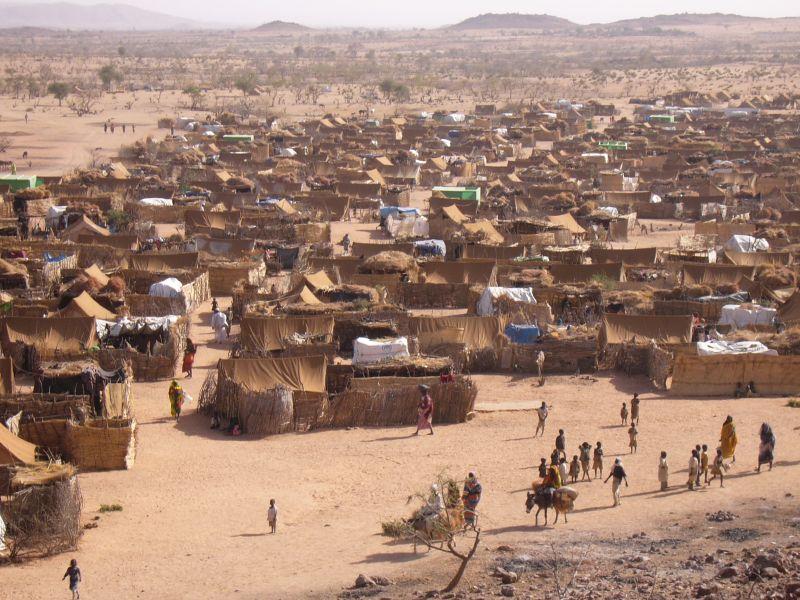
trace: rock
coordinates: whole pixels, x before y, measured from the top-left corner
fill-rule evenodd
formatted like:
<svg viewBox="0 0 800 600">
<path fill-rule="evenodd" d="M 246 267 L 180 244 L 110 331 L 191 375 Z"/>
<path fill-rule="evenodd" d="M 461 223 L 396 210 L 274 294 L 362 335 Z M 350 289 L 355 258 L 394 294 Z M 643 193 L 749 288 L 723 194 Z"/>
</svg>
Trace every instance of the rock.
<svg viewBox="0 0 800 600">
<path fill-rule="evenodd" d="M 734 566 L 729 566 L 721 569 L 717 574 L 717 578 L 726 579 L 736 577 L 739 575 L 739 570 Z"/>
<path fill-rule="evenodd" d="M 700 598 L 708 596 L 720 592 L 722 588 L 719 584 L 715 583 L 705 583 L 707 584 L 702 584 L 695 589 L 695 597 Z"/>
<path fill-rule="evenodd" d="M 371 578 L 363 574 L 359 574 L 355 581 L 354 588 L 361 588 L 372 587 L 376 585 L 376 582 Z"/>
<path fill-rule="evenodd" d="M 426 593 L 424 597 L 427 598 L 438 598 L 440 593 L 436 590 L 431 590 Z"/>
<path fill-rule="evenodd" d="M 705 563 L 708 564 L 713 564 L 717 562 L 717 558 L 714 555 L 710 554 L 705 557 Z"/>
<path fill-rule="evenodd" d="M 504 578 L 509 575 L 510 572 L 499 565 L 495 567 L 494 575 L 495 577 Z"/>
<path fill-rule="evenodd" d="M 771 578 L 777 578 L 780 576 L 780 572 L 777 568 L 773 567 L 766 567 L 761 569 L 760 573 L 762 577 Z"/>
<path fill-rule="evenodd" d="M 780 573 L 786 573 L 786 570 L 780 558 L 781 557 L 774 557 L 764 554 L 758 554 L 755 558 L 752 565 L 753 569 L 763 572 L 767 568 L 774 568 Z"/>
<path fill-rule="evenodd" d="M 785 591 L 788 596 L 792 594 L 796 595 L 800 594 L 800 581 L 792 581 L 785 584 Z"/>
<path fill-rule="evenodd" d="M 392 586 L 393 582 L 387 578 L 382 576 L 370 576 L 370 579 L 377 585 L 383 587 Z"/>
<path fill-rule="evenodd" d="M 514 585 L 506 584 L 501 586 L 500 591 L 501 595 L 505 597 L 515 597 L 515 590 Z"/>
<path fill-rule="evenodd" d="M 512 552 L 513 550 L 510 546 L 506 545 L 501 545 L 497 547 L 496 551 L 499 552 Z"/>
<path fill-rule="evenodd" d="M 512 584 L 517 582 L 518 580 L 518 575 L 514 572 L 507 572 L 502 578 L 502 583 L 505 584 Z"/>
</svg>

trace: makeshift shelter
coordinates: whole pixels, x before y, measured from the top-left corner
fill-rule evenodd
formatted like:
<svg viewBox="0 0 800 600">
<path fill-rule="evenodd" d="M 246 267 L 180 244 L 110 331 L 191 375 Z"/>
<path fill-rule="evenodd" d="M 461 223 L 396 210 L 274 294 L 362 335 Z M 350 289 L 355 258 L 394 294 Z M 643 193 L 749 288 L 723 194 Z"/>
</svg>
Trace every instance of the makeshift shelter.
<svg viewBox="0 0 800 600">
<path fill-rule="evenodd" d="M 742 276 L 752 279 L 754 271 L 753 266 L 744 266 L 720 264 L 712 264 L 684 263 L 682 271 L 683 273 L 683 286 L 706 284 L 711 286 L 728 285 L 734 285 L 738 283 Z"/>
<path fill-rule="evenodd" d="M 692 339 L 692 316 L 638 315 L 616 314 L 607 313 L 603 316 L 603 320 L 598 340 L 601 346 L 629 343 L 644 343 L 652 340 L 664 344 L 675 344 L 690 343 Z"/>
<path fill-rule="evenodd" d="M 0 466 L 20 464 L 26 464 L 31 465 L 36 462 L 36 446 L 20 438 L 7 429 L 1 422 L 0 424 Z"/>
<path fill-rule="evenodd" d="M 110 231 L 90 220 L 86 215 L 82 214 L 79 219 L 68 226 L 61 235 L 61 239 L 77 242 L 81 235 L 90 235 L 102 237 L 106 237 L 111 235 Z"/>
<path fill-rule="evenodd" d="M 364 337 L 360 337 L 353 341 L 353 365 L 358 366 L 369 365 L 393 360 L 410 356 L 407 338 L 403 337 L 392 339 L 380 339 L 374 340 Z"/>
<path fill-rule="evenodd" d="M 605 263 L 596 265 L 592 264 L 587 265 L 579 264 L 550 264 L 548 268 L 556 283 L 591 283 L 594 281 L 600 282 L 607 280 L 614 282 L 618 282 L 625 281 L 625 269 L 623 263 Z"/>
<path fill-rule="evenodd" d="M 199 266 L 199 256 L 197 252 L 191 253 L 168 253 L 146 254 L 134 254 L 128 257 L 128 268 L 137 270 L 157 272 L 161 272 L 176 269 L 193 269 Z"/>
<path fill-rule="evenodd" d="M 16 367 L 34 372 L 40 360 L 60 360 L 80 358 L 86 355 L 90 347 L 97 345 L 95 318 L 89 317 L 66 317 L 57 319 L 33 317 L 6 317 L 3 322 L 2 339 L 2 346 L 4 354 L 13 358 Z"/>
<path fill-rule="evenodd" d="M 684 354 L 676 356 L 670 391 L 671 395 L 690 396 L 724 396 L 733 397 L 738 383 L 742 388 L 752 382 L 758 395 L 796 395 L 800 393 L 800 355 L 778 356 L 747 353 L 706 356 L 695 356 Z"/>
<path fill-rule="evenodd" d="M 72 299 L 68 305 L 55 314 L 59 317 L 87 317 L 109 321 L 117 319 L 117 315 L 104 307 L 97 302 L 84 290 L 80 295 Z"/>
<path fill-rule="evenodd" d="M 241 323 L 240 344 L 245 351 L 254 352 L 268 352 L 284 350 L 290 347 L 305 344 L 311 346 L 318 344 L 329 344 L 332 340 L 334 328 L 334 317 L 321 316 L 293 316 L 267 317 L 247 316 L 243 318 Z"/>
<path fill-rule="evenodd" d="M 594 247 L 589 250 L 589 256 L 594 264 L 607 263 L 622 263 L 625 265 L 655 265 L 657 256 L 657 248 L 653 247 L 649 248 L 611 249 Z"/>
<path fill-rule="evenodd" d="M 574 236 L 583 236 L 586 232 L 584 228 L 580 226 L 570 212 L 558 215 L 551 215 L 546 218 L 552 224 L 558 227 L 565 229 Z"/>
<path fill-rule="evenodd" d="M 502 332 L 501 321 L 498 317 L 488 316 L 453 316 L 441 317 L 420 316 L 409 319 L 409 328 L 412 335 L 416 335 L 419 339 L 421 349 L 445 336 L 472 349 L 497 348 Z M 455 338 L 450 337 L 455 334 Z"/>
<path fill-rule="evenodd" d="M 753 304 L 730 304 L 722 307 L 718 324 L 736 329 L 756 327 L 760 326 L 765 327 L 773 327 L 775 319 L 778 313 L 777 309 L 769 308 Z"/>
</svg>

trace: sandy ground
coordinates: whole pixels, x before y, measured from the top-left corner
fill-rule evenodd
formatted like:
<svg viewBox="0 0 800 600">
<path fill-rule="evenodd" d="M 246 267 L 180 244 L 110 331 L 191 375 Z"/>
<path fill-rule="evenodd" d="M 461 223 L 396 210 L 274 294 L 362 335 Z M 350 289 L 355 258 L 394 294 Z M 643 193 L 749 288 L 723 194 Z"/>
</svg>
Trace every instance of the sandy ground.
<svg viewBox="0 0 800 600">
<path fill-rule="evenodd" d="M 742 501 L 800 490 L 800 411 L 786 407 L 783 397 L 739 400 L 669 398 L 651 391 L 646 380 L 616 377 L 553 377 L 541 388 L 525 375 L 478 375 L 480 414 L 470 423 L 438 427 L 434 436 L 411 437 L 411 428 L 361 429 L 292 434 L 264 439 L 232 438 L 208 430 L 208 420 L 189 407 L 178 425 L 168 418 L 167 383 L 135 384 L 136 413 L 140 424 L 138 456 L 133 470 L 81 475 L 87 522 L 99 515 L 98 528 L 87 531 L 77 552 L 0 569 L 0 598 L 14 600 L 49 598 L 66 592 L 60 578 L 70 557 L 77 557 L 85 576 L 82 598 L 220 598 L 234 593 L 237 598 L 284 598 L 329 597 L 363 571 L 400 578 L 440 567 L 443 557 L 414 555 L 410 546 L 380 537 L 380 520 L 406 515 L 412 508 L 405 503 L 410 494 L 425 490 L 443 469 L 459 477 L 474 468 L 485 486 L 480 521 L 488 545 L 521 538 L 547 540 L 563 531 L 605 534 L 657 529 L 665 520 L 694 511 L 734 507 Z M 623 454 L 631 482 L 621 508 L 610 509 L 610 486 L 597 481 L 579 484 L 578 509 L 567 525 L 536 529 L 522 507 L 540 457 L 549 455 L 558 428 L 565 428 L 571 455 L 582 441 L 603 441 L 609 461 Z M 736 418 L 740 440 L 737 463 L 726 486 L 687 492 L 683 487 L 690 448 L 696 443 L 715 445 L 723 418 L 729 413 Z M 195 397 L 207 371 L 228 348 L 211 346 L 207 305 L 194 318 L 193 339 L 201 343 L 194 379 L 182 382 Z M 619 405 L 635 391 L 643 392 L 639 453 L 627 457 L 627 430 L 618 425 Z M 758 426 L 767 419 L 774 425 L 778 441 L 775 471 L 754 475 Z M 545 437 L 533 439 L 534 416 L 530 410 L 544 400 L 554 405 Z M 671 490 L 657 493 L 656 467 L 660 450 L 668 451 L 672 468 Z M 278 535 L 267 535 L 266 506 L 270 497 L 276 498 L 281 511 Z M 123 512 L 100 515 L 97 511 L 101 503 L 121 503 Z"/>
</svg>

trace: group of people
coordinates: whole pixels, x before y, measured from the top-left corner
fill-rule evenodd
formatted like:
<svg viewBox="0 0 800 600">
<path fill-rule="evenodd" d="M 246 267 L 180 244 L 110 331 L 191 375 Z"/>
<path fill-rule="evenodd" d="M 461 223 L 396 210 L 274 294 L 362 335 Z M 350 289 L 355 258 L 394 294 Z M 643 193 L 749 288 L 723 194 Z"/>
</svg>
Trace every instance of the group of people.
<svg viewBox="0 0 800 600">
<path fill-rule="evenodd" d="M 103 125 L 104 133 L 108 133 L 109 129 L 112 134 L 114 133 L 117 126 L 116 122 L 110 121 L 105 121 Z M 122 133 L 126 133 L 127 125 L 129 125 L 125 123 L 121 123 Z M 130 126 L 132 133 L 135 133 L 135 124 L 131 123 Z"/>
</svg>

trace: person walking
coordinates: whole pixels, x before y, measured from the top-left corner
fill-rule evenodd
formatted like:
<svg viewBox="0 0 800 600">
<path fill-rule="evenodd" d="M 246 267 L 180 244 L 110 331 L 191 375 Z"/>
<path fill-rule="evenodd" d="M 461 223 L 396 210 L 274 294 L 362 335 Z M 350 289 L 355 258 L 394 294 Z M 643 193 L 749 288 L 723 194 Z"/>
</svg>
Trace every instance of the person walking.
<svg viewBox="0 0 800 600">
<path fill-rule="evenodd" d="M 536 431 L 534 437 L 537 437 L 541 430 L 541 435 L 543 436 L 545 429 L 546 421 L 549 415 L 549 408 L 543 400 L 540 407 L 536 409 L 538 420 Z"/>
<path fill-rule="evenodd" d="M 215 334 L 215 343 L 224 343 L 227 338 L 227 331 L 228 321 L 226 315 L 218 309 L 213 311 L 211 321 L 211 326 Z"/>
<path fill-rule="evenodd" d="M 545 353 L 540 350 L 537 354 L 536 360 L 539 382 L 540 387 L 544 385 L 545 381 L 543 368 L 545 360 Z"/>
<path fill-rule="evenodd" d="M 170 415 L 175 418 L 176 422 L 179 420 L 184 399 L 183 398 L 183 390 L 177 380 L 173 380 L 168 392 L 170 404 Z"/>
<path fill-rule="evenodd" d="M 583 442 L 579 448 L 579 456 L 582 474 L 581 480 L 587 479 L 590 481 L 592 480 L 590 472 L 591 445 L 587 442 Z"/>
<path fill-rule="evenodd" d="M 187 374 L 187 378 L 191 378 L 193 373 L 193 365 L 197 349 L 191 339 L 187 337 L 182 366 L 182 372 Z"/>
<path fill-rule="evenodd" d="M 631 418 L 631 425 L 628 430 L 629 438 L 629 444 L 630 452 L 634 454 L 637 450 L 638 444 L 638 429 Z"/>
<path fill-rule="evenodd" d="M 703 444 L 701 448 L 700 459 L 700 470 L 697 482 L 698 486 L 700 485 L 700 479 L 699 475 L 703 477 L 704 483 L 708 483 L 709 462 L 708 447 L 706 444 Z"/>
<path fill-rule="evenodd" d="M 619 506 L 621 503 L 621 491 L 620 493 L 621 484 L 624 480 L 626 488 L 628 486 L 628 482 L 625 470 L 622 464 L 621 458 L 616 458 L 614 466 L 611 472 L 604 482 L 607 483 L 610 478 L 613 478 L 612 485 L 613 506 Z"/>
<path fill-rule="evenodd" d="M 630 416 L 631 424 L 636 424 L 637 426 L 639 422 L 640 408 L 640 401 L 638 393 L 634 393 L 633 398 L 631 402 L 631 411 Z"/>
<path fill-rule="evenodd" d="M 270 533 L 272 534 L 276 533 L 277 524 L 278 512 L 275 499 L 270 499 L 269 503 L 269 507 L 267 513 L 268 521 L 270 529 Z"/>
<path fill-rule="evenodd" d="M 774 451 L 776 443 L 776 438 L 769 424 L 763 422 L 759 433 L 760 439 L 758 457 L 758 465 L 756 471 L 760 473 L 762 464 L 769 464 L 769 469 L 771 472 L 774 459 Z"/>
<path fill-rule="evenodd" d="M 432 418 L 434 407 L 434 403 L 429 393 L 429 386 L 420 384 L 419 389 L 421 396 L 420 402 L 418 406 L 418 416 L 417 427 L 415 435 L 419 435 L 420 430 L 428 429 L 433 436 L 434 432 L 432 425 Z"/>
<path fill-rule="evenodd" d="M 720 479 L 720 487 L 724 487 L 723 483 L 724 479 L 724 473 L 727 468 L 724 462 L 723 454 L 721 448 L 717 448 L 716 455 L 711 466 L 711 473 L 712 475 L 707 484 L 708 486 L 718 475 Z"/>
<path fill-rule="evenodd" d="M 660 487 L 661 491 L 666 491 L 668 488 L 668 484 L 669 468 L 667 460 L 667 451 L 662 451 L 660 455 L 659 463 L 658 468 L 658 478 L 660 483 Z"/>
<path fill-rule="evenodd" d="M 61 581 L 69 577 L 69 589 L 72 593 L 72 599 L 77 600 L 80 598 L 79 585 L 82 580 L 82 576 L 76 559 L 72 559 Z"/>
<path fill-rule="evenodd" d="M 735 452 L 738 441 L 735 425 L 734 425 L 732 416 L 728 415 L 726 418 L 721 430 L 720 441 L 720 445 L 724 459 L 731 459 L 735 464 Z"/>
</svg>

